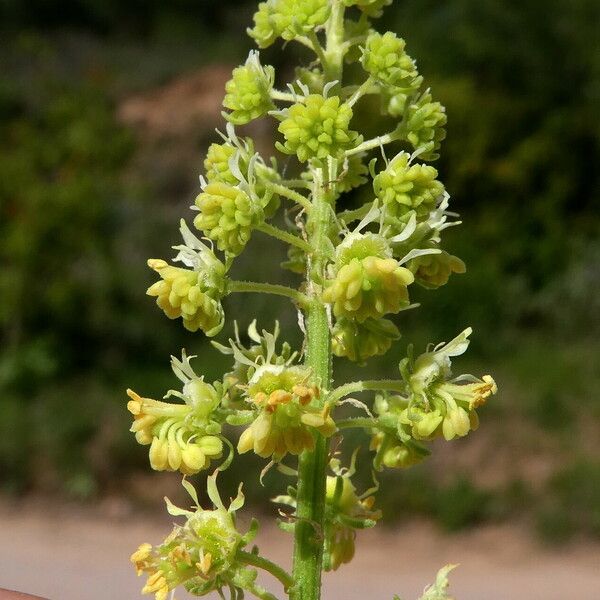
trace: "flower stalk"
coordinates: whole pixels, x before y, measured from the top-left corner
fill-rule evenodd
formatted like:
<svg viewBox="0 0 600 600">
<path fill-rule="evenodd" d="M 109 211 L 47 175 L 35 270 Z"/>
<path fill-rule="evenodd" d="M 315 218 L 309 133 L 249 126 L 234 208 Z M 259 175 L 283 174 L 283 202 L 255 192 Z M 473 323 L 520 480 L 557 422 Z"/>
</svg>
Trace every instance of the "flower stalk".
<svg viewBox="0 0 600 600">
<path fill-rule="evenodd" d="M 376 506 L 377 482 L 361 493 L 352 481 L 357 469 L 356 451 L 330 452 L 329 438 L 350 429 L 360 429 L 372 454 L 372 472 L 408 468 L 428 458 L 432 440 L 462 438 L 479 427 L 478 411 L 497 390 L 492 376 L 452 375 L 453 360 L 467 350 L 471 329 L 416 356 L 411 346 L 388 379 L 363 379 L 334 386 L 333 356 L 364 366 L 372 357 L 385 355 L 402 336 L 397 314 L 418 305 L 410 302 L 415 284 L 433 291 L 466 269 L 463 262 L 443 249 L 443 230 L 452 225 L 448 194 L 431 162 L 438 157 L 446 119 L 444 109 L 423 86 L 414 60 L 405 52 L 405 42 L 393 33 L 378 34 L 370 24 L 392 0 L 267 0 L 259 4 L 250 33 L 260 50 L 279 40 L 297 42 L 313 50 L 317 59 L 308 67 L 299 67 L 286 92 L 275 89 L 275 67 L 262 64 L 259 50 L 253 50 L 243 64 L 233 70 L 223 101 L 226 130 L 208 149 L 195 206 L 194 233 L 182 219 L 173 264 L 160 258 L 147 261 L 159 279 L 146 291 L 169 319 L 179 320 L 188 331 L 217 337 L 225 325 L 228 295 L 235 293 L 270 294 L 291 300 L 306 340 L 298 350 L 282 339 L 278 322 L 272 330 L 260 329 L 252 319 L 244 336 L 235 322 L 233 337 L 212 345 L 231 360 L 230 369 L 212 383 L 197 372 L 193 356 L 170 357 L 173 373 L 179 383 L 158 401 L 127 390 L 132 432 L 140 445 L 146 446 L 151 469 L 180 472 L 193 504 L 191 511 L 166 503 L 169 514 L 183 519 L 159 545 L 143 544 L 130 557 L 139 575 L 148 577 L 141 592 L 165 600 L 181 585 L 196 597 L 214 593 L 236 600 L 248 593 L 262 600 L 277 600 L 273 594 L 257 583 L 258 569 L 273 575 L 291 600 L 320 600 L 322 573 L 344 567 L 353 558 L 361 529 L 374 527 L 382 515 Z M 279 525 L 293 535 L 293 565 L 291 573 L 263 555 L 256 546 L 246 549 L 259 528 L 255 519 L 246 533 L 239 531 L 235 516 L 245 503 L 242 489 L 226 508 L 217 489 L 217 474 L 247 451 L 266 460 L 261 480 L 274 465 L 294 481 L 273 501 L 293 511 Z M 302 277 L 297 286 L 231 279 L 230 269 L 258 231 L 287 245 L 288 260 L 281 266 Z M 270 117 L 279 122 L 275 148 L 290 158 L 281 169 L 275 157 L 263 159 L 251 138 L 238 136 L 235 126 Z M 398 122 L 393 130 L 365 141 L 354 113 L 366 95 L 378 95 L 384 114 Z M 366 184 L 373 186 L 367 202 L 351 210 L 337 211 L 340 196 Z M 421 599 L 448 600 L 448 565 Z M 207 507 L 187 478 L 217 466 L 206 485 Z M 337 418 L 340 405 L 357 409 L 359 415 Z M 379 148 L 393 144 L 399 148 L 389 160 Z M 288 199 L 295 210 L 286 207 L 286 218 L 272 221 Z M 375 391 L 369 404 L 351 395 Z M 235 444 L 226 435 L 232 428 L 240 431 Z"/>
</svg>

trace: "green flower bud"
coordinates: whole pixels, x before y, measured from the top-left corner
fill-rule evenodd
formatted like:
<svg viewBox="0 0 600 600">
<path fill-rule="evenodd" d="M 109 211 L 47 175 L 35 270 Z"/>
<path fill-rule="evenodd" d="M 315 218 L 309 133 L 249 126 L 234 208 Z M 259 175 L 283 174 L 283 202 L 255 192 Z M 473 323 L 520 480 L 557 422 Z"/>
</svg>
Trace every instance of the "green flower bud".
<svg viewBox="0 0 600 600">
<path fill-rule="evenodd" d="M 329 17 L 331 8 L 329 0 L 273 0 L 274 9 L 273 18 L 277 24 L 277 28 L 281 30 L 282 39 L 289 40 L 293 39 L 299 35 L 305 35 L 313 31 L 323 25 Z"/>
<path fill-rule="evenodd" d="M 235 256 L 240 254 L 251 237 L 252 229 L 264 219 L 264 213 L 259 203 L 252 200 L 245 190 L 222 182 L 213 182 L 205 185 L 202 193 L 196 198 L 195 205 L 201 213 L 194 218 L 195 227 L 217 243 L 217 247 L 222 251 Z"/>
<path fill-rule="evenodd" d="M 344 151 L 351 148 L 360 143 L 361 139 L 357 132 L 349 130 L 349 124 L 353 114 L 352 109 L 346 103 L 342 103 L 337 95 L 327 98 L 321 95 L 313 94 L 305 98 L 303 102 L 298 102 L 281 113 L 282 121 L 278 128 L 285 138 L 284 145 L 277 141 L 276 147 L 285 154 L 296 154 L 300 162 L 305 162 L 310 159 L 314 158 L 322 160 L 329 156 L 340 157 Z"/>
<path fill-rule="evenodd" d="M 452 273 L 466 273 L 466 267 L 464 263 L 461 259 L 443 251 L 438 254 L 431 254 L 420 256 L 410 261 L 409 266 L 410 270 L 415 274 L 415 281 L 422 286 L 429 289 L 435 289 L 447 283 Z"/>
<path fill-rule="evenodd" d="M 213 143 L 209 147 L 204 163 L 206 177 L 209 182 L 220 182 L 235 186 L 248 181 L 253 180 L 255 195 L 260 198 L 271 197 L 265 209 L 265 216 L 270 217 L 276 212 L 280 204 L 279 196 L 268 193 L 269 184 L 279 182 L 280 176 L 276 169 L 275 159 L 271 159 L 274 166 L 270 167 L 256 154 L 252 138 L 238 138 L 232 125 L 228 125 L 224 143 Z"/>
<path fill-rule="evenodd" d="M 370 318 L 377 319 L 389 313 L 396 313 L 409 304 L 408 292 L 407 288 L 414 280 L 412 273 L 391 257 L 391 251 L 385 239 L 373 234 L 352 234 L 338 248 L 334 276 L 325 282 L 326 288 L 323 294 L 323 301 L 333 304 L 333 312 L 337 318 L 345 317 L 362 323 Z"/>
<path fill-rule="evenodd" d="M 400 332 L 393 322 L 386 319 L 368 319 L 363 323 L 358 323 L 341 317 L 336 323 L 332 331 L 332 352 L 339 357 L 344 357 L 363 365 L 367 359 L 375 356 L 385 354 L 391 346 L 392 342 L 400 338 Z"/>
<path fill-rule="evenodd" d="M 321 94 L 325 84 L 325 79 L 322 70 L 318 68 L 297 67 L 295 71 L 295 81 L 300 83 L 307 87 L 310 93 Z"/>
<path fill-rule="evenodd" d="M 248 34 L 255 40 L 259 47 L 264 48 L 269 46 L 280 36 L 289 41 L 300 35 L 305 35 L 323 25 L 328 19 L 330 12 L 330 5 L 328 0 L 269 0 L 260 4 L 258 10 L 254 16 L 254 27 L 248 30 Z"/>
<path fill-rule="evenodd" d="M 392 0 L 343 0 L 346 6 L 356 6 L 367 15 L 371 17 L 378 17 L 381 15 L 383 7 L 389 6 L 392 2 Z"/>
<path fill-rule="evenodd" d="M 377 81 L 387 86 L 396 86 L 402 88 L 414 88 L 415 81 L 418 77 L 418 72 L 414 60 L 405 53 L 405 41 L 391 32 L 383 34 L 372 32 L 367 39 L 361 60 L 364 69 Z"/>
<path fill-rule="evenodd" d="M 258 6 L 258 11 L 253 15 L 254 27 L 247 30 L 248 35 L 253 38 L 260 48 L 265 48 L 273 44 L 276 38 L 281 35 L 281 31 L 274 21 L 273 16 L 273 8 L 274 2 L 270 0 L 265 2 L 261 2 Z"/>
<path fill-rule="evenodd" d="M 275 73 L 272 66 L 262 67 L 257 51 L 251 51 L 245 65 L 233 69 L 232 79 L 228 81 L 225 88 L 226 94 L 222 105 L 232 112 L 225 114 L 227 120 L 237 125 L 241 125 L 264 115 L 274 107 L 270 94 L 273 87 Z"/>
<path fill-rule="evenodd" d="M 432 95 L 427 91 L 419 98 L 410 104 L 406 110 L 404 127 L 406 132 L 406 138 L 412 145 L 414 149 L 419 151 L 419 157 L 424 160 L 436 160 L 439 156 L 437 151 L 446 135 L 444 128 L 447 121 L 444 107 L 438 102 L 432 102 Z"/>
<path fill-rule="evenodd" d="M 407 221 L 412 210 L 415 212 L 418 221 L 425 221 L 436 207 L 439 199 L 445 191 L 442 183 L 436 179 L 438 174 L 437 170 L 431 166 L 423 164 L 410 164 L 410 155 L 402 151 L 390 161 L 385 170 L 377 174 L 373 180 L 373 190 L 383 204 L 386 216 Z"/>
</svg>

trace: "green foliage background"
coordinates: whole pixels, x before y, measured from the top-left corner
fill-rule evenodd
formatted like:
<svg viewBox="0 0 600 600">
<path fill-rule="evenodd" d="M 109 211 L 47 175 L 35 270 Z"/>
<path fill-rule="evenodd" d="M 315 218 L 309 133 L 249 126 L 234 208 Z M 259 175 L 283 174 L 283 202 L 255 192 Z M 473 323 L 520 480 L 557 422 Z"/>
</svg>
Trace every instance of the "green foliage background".
<svg viewBox="0 0 600 600">
<path fill-rule="evenodd" d="M 117 119 L 117 107 L 132 94 L 144 93 L 213 62 L 232 66 L 242 61 L 251 44 L 239 34 L 250 21 L 254 3 L 242 1 L 115 2 L 104 0 L 37 1 L 3 0 L 0 9 L 0 177 L 0 485 L 5 492 L 50 491 L 90 498 L 109 492 L 147 470 L 145 452 L 130 439 L 123 390 L 128 385 L 148 395 L 160 395 L 172 385 L 167 358 L 183 346 L 198 354 L 208 377 L 217 376 L 223 362 L 202 337 L 190 338 L 176 322 L 168 322 L 143 294 L 151 279 L 144 260 L 151 256 L 169 256 L 178 217 L 193 200 L 205 147 L 212 134 L 198 126 L 185 135 L 186 144 L 148 141 Z M 598 0 L 397 0 L 388 12 L 384 26 L 399 32 L 450 115 L 439 169 L 465 224 L 450 234 L 452 250 L 467 261 L 468 275 L 456 277 L 434 297 L 421 292 L 422 308 L 398 319 L 404 337 L 396 353 L 373 365 L 381 373 L 393 371 L 405 344 L 447 339 L 470 323 L 476 328 L 471 354 L 463 366 L 477 372 L 491 364 L 502 393 L 482 414 L 481 442 L 461 441 L 445 456 L 407 474 L 386 474 L 383 501 L 398 518 L 415 513 L 431 515 L 450 530 L 485 519 L 527 515 L 547 539 L 563 539 L 578 530 L 600 535 L 598 442 L 600 426 L 600 299 L 600 169 L 600 47 L 597 34 L 600 6 Z M 294 317 L 284 304 L 249 296 L 225 306 L 245 326 L 254 315 L 265 327 L 278 317 L 291 341 L 299 339 Z M 260 237 L 240 262 L 246 277 L 274 277 L 279 257 Z M 272 51 L 268 59 L 285 71 L 291 61 L 306 57 Z M 367 131 L 373 122 L 367 106 L 357 117 Z M 339 378 L 350 377 L 351 367 L 336 364 Z M 256 499 L 268 495 L 253 483 Z"/>
</svg>

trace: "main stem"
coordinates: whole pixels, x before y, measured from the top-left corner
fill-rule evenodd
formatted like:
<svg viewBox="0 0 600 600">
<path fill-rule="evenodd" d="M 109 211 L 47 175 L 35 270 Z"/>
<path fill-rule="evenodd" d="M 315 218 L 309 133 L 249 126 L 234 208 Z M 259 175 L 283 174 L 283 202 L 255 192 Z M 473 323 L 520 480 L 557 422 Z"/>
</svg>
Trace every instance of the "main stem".
<svg viewBox="0 0 600 600">
<path fill-rule="evenodd" d="M 322 435 L 316 434 L 315 450 L 303 452 L 299 459 L 297 501 L 297 520 L 295 530 L 295 539 L 293 572 L 294 584 L 290 596 L 293 600 L 319 600 L 320 596 L 323 549 L 323 534 L 325 499 L 326 469 L 328 460 L 328 442 Z M 307 311 L 307 327 L 306 364 L 311 370 L 314 378 L 324 392 L 330 391 L 332 378 L 330 333 L 326 308 L 320 297 L 321 286 L 326 264 L 325 250 L 332 212 L 331 201 L 325 184 L 323 169 L 314 169 L 313 174 L 313 207 L 309 216 L 307 227 L 311 245 L 315 250 L 311 257 L 309 271 L 310 300 Z"/>
<path fill-rule="evenodd" d="M 308 287 L 309 303 L 306 312 L 307 319 L 306 364 L 312 371 L 312 376 L 323 392 L 320 401 L 324 402 L 326 394 L 331 389 L 332 375 L 331 344 L 328 315 L 321 296 L 327 261 L 327 250 L 330 245 L 329 236 L 335 201 L 335 191 L 332 187 L 337 178 L 337 164 L 333 160 L 328 162 L 326 172 L 322 166 L 315 165 L 311 166 L 312 180 L 312 207 L 307 213 L 307 232 L 313 252 L 308 256 Z M 326 469 L 328 461 L 328 441 L 317 432 L 314 451 L 304 451 L 299 457 L 293 575 L 294 583 L 290 593 L 291 600 L 320 600 L 326 486 Z M 344 33 L 344 3 L 340 0 L 333 0 L 331 14 L 326 30 L 325 60 L 323 67 L 327 81 L 337 80 L 341 88 L 344 53 L 343 45 Z"/>
</svg>

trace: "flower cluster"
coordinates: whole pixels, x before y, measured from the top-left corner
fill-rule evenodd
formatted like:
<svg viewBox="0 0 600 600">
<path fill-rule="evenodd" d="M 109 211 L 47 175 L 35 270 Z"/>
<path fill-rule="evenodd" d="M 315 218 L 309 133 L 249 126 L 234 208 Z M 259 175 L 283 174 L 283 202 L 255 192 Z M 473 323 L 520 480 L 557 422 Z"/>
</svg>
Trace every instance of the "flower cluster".
<svg viewBox="0 0 600 600">
<path fill-rule="evenodd" d="M 488 397 L 496 393 L 497 387 L 492 377 L 486 374 L 480 379 L 470 375 L 462 375 L 452 379 L 451 359 L 465 352 L 472 329 L 468 328 L 447 344 L 442 344 L 414 359 L 410 355 L 400 363 L 400 370 L 406 385 L 405 393 L 398 395 L 379 395 L 375 403 L 375 411 L 378 416 L 378 423 L 372 439 L 371 448 L 377 452 L 375 463 L 377 467 L 408 467 L 418 462 L 429 453 L 419 442 L 426 441 L 439 437 L 449 440 L 467 435 L 469 431 L 477 429 L 479 422 L 476 409 L 485 403 Z"/>
<path fill-rule="evenodd" d="M 274 107 L 270 94 L 274 84 L 274 68 L 270 66 L 263 67 L 260 62 L 258 52 L 252 51 L 244 65 L 233 70 L 232 77 L 226 84 L 226 94 L 222 105 L 231 112 L 225 115 L 228 121 L 237 125 L 242 125 L 264 115 Z"/>
<path fill-rule="evenodd" d="M 407 287 L 414 281 L 414 276 L 409 270 L 401 266 L 392 256 L 392 250 L 385 239 L 375 234 L 354 234 L 349 236 L 337 247 L 335 270 L 331 278 L 326 281 L 326 288 L 323 294 L 323 301 L 333 304 L 333 312 L 337 318 L 345 317 L 362 323 L 370 318 L 377 319 L 389 313 L 396 313 L 409 304 Z"/>
<path fill-rule="evenodd" d="M 330 12 L 330 3 L 326 0 L 268 0 L 259 4 L 259 8 L 254 17 L 254 27 L 248 30 L 248 34 L 254 39 L 259 47 L 264 48 L 269 46 L 279 37 L 288 40 L 304 35 L 323 25 L 328 19 Z"/>
<path fill-rule="evenodd" d="M 310 372 L 305 367 L 295 366 L 286 367 L 267 364 L 257 369 L 248 384 L 246 394 L 249 402 L 253 405 L 256 416 L 250 425 L 241 435 L 238 444 L 238 453 L 244 453 L 252 449 L 259 456 L 279 461 L 287 454 L 298 455 L 305 450 L 313 450 L 315 443 L 314 431 L 328 437 L 336 431 L 336 426 L 330 415 L 328 406 L 320 407 L 313 402 L 320 394 L 319 388 L 308 383 L 310 379 Z"/>
<path fill-rule="evenodd" d="M 406 109 L 403 126 L 406 132 L 406 137 L 413 147 L 419 153 L 419 157 L 424 160 L 434 160 L 439 157 L 438 150 L 441 142 L 446 136 L 444 128 L 447 121 L 444 107 L 438 102 L 433 102 L 430 92 L 426 91 L 417 99 L 409 104 Z"/>
<path fill-rule="evenodd" d="M 341 467 L 339 459 L 333 458 L 329 463 L 334 475 L 326 477 L 324 535 L 324 567 L 326 571 L 336 570 L 343 564 L 349 563 L 353 558 L 355 551 L 356 530 L 370 528 L 374 526 L 381 517 L 381 511 L 372 509 L 376 498 L 372 494 L 378 490 L 377 485 L 359 495 L 350 478 L 356 473 L 355 465 L 357 452 L 354 452 L 349 469 Z M 272 500 L 277 503 L 289 506 L 295 509 L 297 505 L 295 489 L 289 488 L 290 495 L 281 495 Z"/>
<path fill-rule="evenodd" d="M 352 361 L 363 364 L 371 357 L 385 354 L 390 348 L 393 341 L 400 339 L 400 332 L 394 323 L 387 319 L 374 319 L 370 318 L 361 323 L 344 318 L 339 318 L 332 329 L 332 352 L 339 357 L 345 357 Z"/>
<path fill-rule="evenodd" d="M 147 289 L 147 294 L 156 298 L 156 303 L 170 319 L 181 317 L 185 328 L 193 332 L 200 329 L 208 336 L 214 336 L 222 329 L 224 322 L 224 315 L 220 300 L 225 293 L 225 280 L 227 269 L 211 250 L 191 233 L 182 219 L 180 230 L 184 240 L 184 245 L 174 247 L 179 252 L 175 259 L 190 268 L 175 267 L 160 259 L 149 259 L 148 264 L 162 278 Z"/>
<path fill-rule="evenodd" d="M 450 275 L 453 273 L 461 274 L 466 272 L 466 267 L 463 261 L 459 258 L 444 251 L 438 253 L 423 255 L 416 258 L 409 262 L 409 267 L 414 274 L 416 283 L 428 289 L 435 289 L 444 285 L 448 282 Z"/>
<path fill-rule="evenodd" d="M 438 172 L 433 166 L 418 163 L 411 164 L 410 155 L 405 152 L 401 152 L 390 161 L 385 170 L 378 173 L 373 180 L 373 190 L 382 203 L 386 216 L 407 221 L 412 210 L 419 221 L 427 220 L 432 210 L 436 208 L 445 190 L 443 185 L 437 178 Z"/>
<path fill-rule="evenodd" d="M 322 160 L 329 156 L 338 157 L 346 150 L 354 147 L 361 141 L 358 133 L 349 129 L 349 125 L 353 115 L 351 107 L 336 96 L 326 97 L 319 94 L 312 94 L 280 113 L 281 122 L 278 130 L 284 135 L 285 141 L 282 145 L 279 141 L 275 146 L 282 152 L 288 154 L 296 154 L 299 161 L 304 162 L 314 158 Z"/>
<path fill-rule="evenodd" d="M 142 397 L 132 390 L 126 390 L 130 399 L 127 406 L 134 419 L 130 430 L 135 433 L 136 439 L 141 445 L 150 445 L 149 454 L 150 464 L 154 470 L 180 471 L 188 476 L 209 467 L 212 460 L 222 457 L 223 445 L 220 435 L 221 425 L 214 412 L 221 400 L 220 391 L 197 376 L 190 364 L 191 357 L 187 357 L 184 353 L 181 361 L 173 357 L 171 363 L 173 371 L 183 384 L 182 392 L 170 390 L 164 398 L 175 396 L 183 400 L 183 404 L 175 404 Z"/>
<path fill-rule="evenodd" d="M 361 60 L 364 69 L 377 81 L 385 85 L 412 91 L 418 89 L 422 81 L 418 74 L 415 62 L 405 53 L 405 41 L 390 31 L 384 34 L 372 33 L 367 39 Z"/>
<path fill-rule="evenodd" d="M 233 356 L 234 362 L 232 370 L 226 373 L 223 378 L 224 406 L 239 409 L 247 408 L 244 398 L 244 391 L 247 387 L 250 380 L 258 368 L 263 365 L 288 366 L 294 363 L 298 357 L 298 353 L 293 351 L 287 342 L 283 342 L 277 351 L 277 344 L 280 333 L 279 321 L 275 323 L 275 327 L 272 333 L 263 330 L 260 335 L 257 329 L 256 319 L 248 326 L 247 335 L 252 343 L 247 347 L 241 343 L 237 323 L 235 323 L 235 339 L 231 339 L 228 346 L 212 342 L 215 347 L 223 354 Z"/>
<path fill-rule="evenodd" d="M 393 0 L 343 0 L 346 6 L 356 6 L 367 15 L 372 17 L 376 17 L 380 16 L 383 8 L 391 4 Z"/>
<path fill-rule="evenodd" d="M 196 493 L 192 486 L 184 480 L 184 485 L 196 503 L 193 511 L 177 508 L 167 501 L 168 512 L 174 516 L 183 516 L 187 519 L 183 525 L 176 525 L 169 536 L 160 545 L 143 544 L 132 554 L 131 559 L 138 575 L 146 574 L 147 583 L 142 590 L 142 594 L 154 594 L 156 600 L 166 600 L 170 591 L 182 584 L 196 595 L 204 595 L 227 586 L 238 587 L 238 583 L 244 580 L 245 567 L 238 559 L 238 552 L 253 539 L 256 530 L 251 530 L 243 536 L 236 528 L 235 513 L 243 505 L 244 497 L 240 491 L 228 508 L 224 506 L 216 486 L 216 474 L 208 478 L 207 487 L 208 495 L 216 508 L 210 510 L 199 507 Z"/>
</svg>

